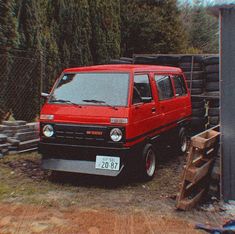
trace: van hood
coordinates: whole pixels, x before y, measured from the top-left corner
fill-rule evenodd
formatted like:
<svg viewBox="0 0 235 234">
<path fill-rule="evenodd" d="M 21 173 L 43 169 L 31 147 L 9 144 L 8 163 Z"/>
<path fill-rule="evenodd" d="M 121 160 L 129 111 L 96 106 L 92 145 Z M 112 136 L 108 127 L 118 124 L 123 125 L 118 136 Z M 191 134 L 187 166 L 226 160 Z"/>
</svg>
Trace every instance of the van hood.
<svg viewBox="0 0 235 234">
<path fill-rule="evenodd" d="M 54 115 L 54 119 L 53 122 L 69 123 L 84 124 L 110 125 L 110 118 L 128 118 L 128 108 L 126 107 L 118 107 L 114 109 L 114 108 L 106 106 L 95 106 L 88 105 L 76 106 L 64 104 L 50 104 L 46 103 L 43 107 L 41 111 L 41 115 Z"/>
</svg>

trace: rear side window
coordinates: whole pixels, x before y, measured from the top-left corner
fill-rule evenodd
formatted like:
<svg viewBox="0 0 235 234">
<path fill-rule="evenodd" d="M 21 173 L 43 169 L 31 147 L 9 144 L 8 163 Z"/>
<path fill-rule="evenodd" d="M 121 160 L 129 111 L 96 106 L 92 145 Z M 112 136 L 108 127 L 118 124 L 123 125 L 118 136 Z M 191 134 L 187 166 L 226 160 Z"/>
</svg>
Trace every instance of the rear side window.
<svg viewBox="0 0 235 234">
<path fill-rule="evenodd" d="M 147 74 L 145 75 L 135 75 L 134 78 L 134 85 L 133 96 L 133 100 L 132 102 L 133 104 L 142 102 L 145 98 L 152 98 L 151 88 L 149 78 Z"/>
<path fill-rule="evenodd" d="M 171 80 L 169 75 L 155 75 L 155 80 L 157 87 L 159 96 L 159 100 L 164 100 L 172 98 L 174 95 Z"/>
<path fill-rule="evenodd" d="M 176 96 L 183 96 L 187 94 L 187 91 L 186 86 L 184 80 L 182 76 L 173 76 L 174 86 L 175 86 Z"/>
</svg>

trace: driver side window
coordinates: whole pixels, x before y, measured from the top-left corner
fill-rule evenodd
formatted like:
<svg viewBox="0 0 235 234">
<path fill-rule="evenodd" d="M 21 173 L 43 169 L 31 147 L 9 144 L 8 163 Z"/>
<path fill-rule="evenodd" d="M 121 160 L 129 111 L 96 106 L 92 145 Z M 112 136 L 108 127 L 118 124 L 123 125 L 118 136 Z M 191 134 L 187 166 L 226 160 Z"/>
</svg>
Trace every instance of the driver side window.
<svg viewBox="0 0 235 234">
<path fill-rule="evenodd" d="M 143 102 L 144 99 L 151 98 L 152 100 L 152 96 L 150 83 L 148 75 L 147 74 L 145 75 L 135 75 L 134 77 L 134 81 L 133 96 L 132 103 L 134 104 Z"/>
</svg>

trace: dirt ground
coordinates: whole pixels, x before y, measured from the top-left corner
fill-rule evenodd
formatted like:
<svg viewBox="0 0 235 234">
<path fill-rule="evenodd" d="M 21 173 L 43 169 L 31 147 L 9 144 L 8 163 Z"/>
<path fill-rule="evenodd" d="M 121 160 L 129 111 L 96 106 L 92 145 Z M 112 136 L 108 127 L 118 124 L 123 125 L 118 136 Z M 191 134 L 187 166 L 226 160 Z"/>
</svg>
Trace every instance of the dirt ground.
<svg viewBox="0 0 235 234">
<path fill-rule="evenodd" d="M 0 233 L 89 233 L 93 234 L 100 233 L 121 233 L 203 233 L 194 229 L 195 223 L 210 223 L 214 225 L 221 225 L 226 217 L 224 214 L 215 209 L 208 211 L 203 210 L 199 207 L 193 211 L 185 212 L 175 211 L 175 197 L 178 190 L 179 179 L 185 159 L 184 156 L 175 156 L 174 153 L 168 153 L 163 161 L 159 163 L 157 173 L 154 179 L 148 183 L 140 181 L 139 176 L 134 176 L 124 177 L 119 180 L 94 176 L 71 174 L 52 174 L 49 172 L 41 170 L 40 165 L 40 155 L 36 153 L 29 153 L 20 155 L 10 155 L 0 160 Z"/>
</svg>

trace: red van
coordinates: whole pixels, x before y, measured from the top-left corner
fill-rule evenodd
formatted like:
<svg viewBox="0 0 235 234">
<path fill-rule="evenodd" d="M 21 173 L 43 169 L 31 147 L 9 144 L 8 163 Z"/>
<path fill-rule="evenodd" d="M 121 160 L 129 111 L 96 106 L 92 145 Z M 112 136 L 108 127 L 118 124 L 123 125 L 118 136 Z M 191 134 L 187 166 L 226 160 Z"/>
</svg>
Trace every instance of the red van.
<svg viewBox="0 0 235 234">
<path fill-rule="evenodd" d="M 190 121 L 192 112 L 190 95 L 181 69 L 172 67 L 141 65 L 102 65 L 95 66 L 66 69 L 57 80 L 50 94 L 42 94 L 47 100 L 41 111 L 40 120 L 40 139 L 39 149 L 42 155 L 42 166 L 46 169 L 109 176 L 118 176 L 126 168 L 138 165 L 141 175 L 147 180 L 153 178 L 155 172 L 158 153 L 156 146 L 164 142 L 168 144 L 173 142 L 179 152 L 185 153 L 187 146 L 187 131 Z"/>
</svg>

